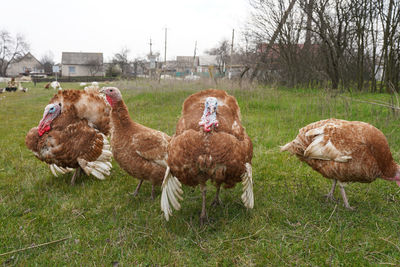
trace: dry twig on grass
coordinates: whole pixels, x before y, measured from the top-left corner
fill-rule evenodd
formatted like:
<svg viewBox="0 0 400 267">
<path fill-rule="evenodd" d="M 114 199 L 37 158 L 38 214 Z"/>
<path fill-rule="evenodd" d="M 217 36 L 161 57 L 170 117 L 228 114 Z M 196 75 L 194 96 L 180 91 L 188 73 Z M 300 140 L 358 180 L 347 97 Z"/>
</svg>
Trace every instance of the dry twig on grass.
<svg viewBox="0 0 400 267">
<path fill-rule="evenodd" d="M 11 251 L 0 254 L 0 256 L 3 256 L 16 253 L 19 252 L 24 251 L 35 248 L 46 246 L 48 245 L 57 243 L 62 242 L 71 238 L 71 236 L 60 239 L 40 244 L 27 247 Z"/>
</svg>

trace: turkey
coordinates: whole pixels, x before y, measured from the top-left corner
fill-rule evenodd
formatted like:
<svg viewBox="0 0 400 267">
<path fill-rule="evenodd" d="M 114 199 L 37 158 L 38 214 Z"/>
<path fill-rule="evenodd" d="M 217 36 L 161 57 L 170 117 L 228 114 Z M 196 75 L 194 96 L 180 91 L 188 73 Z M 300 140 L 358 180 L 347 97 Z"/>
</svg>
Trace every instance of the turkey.
<svg viewBox="0 0 400 267">
<path fill-rule="evenodd" d="M 49 87 L 51 86 L 54 90 L 59 89 L 57 90 L 62 90 L 61 84 L 57 81 L 52 81 L 54 82 L 50 82 L 46 84 L 44 88 L 47 89 L 51 88 Z"/>
<path fill-rule="evenodd" d="M 120 90 L 114 87 L 104 87 L 100 90 L 106 95 L 107 100 L 112 107 L 111 116 L 112 133 L 111 134 L 111 144 L 113 155 L 115 159 L 123 170 L 132 176 L 140 180 L 138 185 L 133 195 L 136 196 L 144 180 L 150 181 L 152 185 L 151 199 L 155 198 L 155 186 L 160 185 L 162 181 L 167 168 L 167 150 L 170 137 L 163 132 L 146 127 L 132 120 L 129 115 L 128 109 L 124 102 Z"/>
<path fill-rule="evenodd" d="M 110 131 L 109 119 L 110 108 L 99 93 L 89 92 L 74 90 L 67 90 L 65 91 L 60 91 L 50 100 L 50 104 L 46 106 L 43 117 L 38 126 L 31 129 L 28 133 L 25 140 L 26 145 L 34 154 L 39 159 L 49 164 L 53 174 L 57 176 L 76 169 L 71 180 L 72 186 L 75 182 L 75 180 L 81 169 L 88 175 L 92 175 L 99 179 L 104 179 L 106 175 L 110 174 L 112 152 L 111 152 L 107 137 Z"/>
<path fill-rule="evenodd" d="M 341 194 L 346 208 L 351 210 L 355 209 L 350 206 L 344 189 L 345 183 L 352 182 L 356 182 L 369 183 L 379 178 L 391 181 L 395 181 L 400 187 L 400 170 L 399 165 L 394 162 L 387 140 L 382 132 L 370 124 L 358 121 L 348 121 L 331 118 L 312 123 L 300 129 L 296 138 L 292 141 L 281 147 L 281 151 L 288 151 L 295 155 L 325 177 L 333 180 L 332 188 L 326 197 L 330 200 L 334 200 L 333 196 L 336 185 L 338 181 Z"/>
<path fill-rule="evenodd" d="M 28 88 L 23 87 L 20 81 L 18 84 L 18 91 L 27 92 L 28 92 Z"/>
<path fill-rule="evenodd" d="M 59 82 L 58 81 L 54 81 L 50 83 L 50 86 L 55 90 L 62 90 L 62 88 Z"/>
<path fill-rule="evenodd" d="M 253 208 L 254 204 L 253 190 L 252 169 L 251 163 L 253 150 L 252 143 L 241 123 L 240 112 L 236 99 L 222 90 L 209 89 L 191 95 L 184 102 L 181 117 L 177 123 L 175 135 L 171 139 L 168 150 L 168 168 L 162 186 L 161 208 L 167 221 L 172 213 L 171 204 L 174 209 L 179 210 L 180 206 L 178 200 L 182 199 L 181 183 L 190 186 L 195 186 L 199 185 L 202 192 L 202 209 L 199 222 L 203 224 L 207 218 L 206 211 L 206 183 L 208 179 L 214 183 L 217 189 L 213 205 L 217 205 L 221 203 L 219 196 L 221 184 L 226 188 L 232 188 L 239 182 L 243 183 L 242 201 L 247 208 Z"/>
</svg>

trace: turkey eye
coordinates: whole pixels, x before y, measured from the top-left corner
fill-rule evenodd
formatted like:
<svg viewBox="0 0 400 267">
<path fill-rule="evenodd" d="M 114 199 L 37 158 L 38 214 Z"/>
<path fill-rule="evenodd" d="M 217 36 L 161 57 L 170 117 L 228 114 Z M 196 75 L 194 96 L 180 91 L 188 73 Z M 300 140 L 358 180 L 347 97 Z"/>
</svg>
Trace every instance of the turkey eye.
<svg viewBox="0 0 400 267">
<path fill-rule="evenodd" d="M 114 89 L 110 89 L 110 92 L 114 91 L 112 90 Z"/>
</svg>

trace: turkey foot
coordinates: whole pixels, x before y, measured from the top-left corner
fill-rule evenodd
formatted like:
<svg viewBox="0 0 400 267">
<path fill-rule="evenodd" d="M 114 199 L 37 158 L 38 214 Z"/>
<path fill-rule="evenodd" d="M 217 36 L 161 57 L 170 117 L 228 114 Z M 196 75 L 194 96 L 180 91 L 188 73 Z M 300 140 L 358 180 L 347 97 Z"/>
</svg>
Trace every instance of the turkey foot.
<svg viewBox="0 0 400 267">
<path fill-rule="evenodd" d="M 135 190 L 134 193 L 131 193 L 132 196 L 135 197 L 137 196 L 141 186 L 144 180 L 140 180 L 140 181 Z"/>
</svg>

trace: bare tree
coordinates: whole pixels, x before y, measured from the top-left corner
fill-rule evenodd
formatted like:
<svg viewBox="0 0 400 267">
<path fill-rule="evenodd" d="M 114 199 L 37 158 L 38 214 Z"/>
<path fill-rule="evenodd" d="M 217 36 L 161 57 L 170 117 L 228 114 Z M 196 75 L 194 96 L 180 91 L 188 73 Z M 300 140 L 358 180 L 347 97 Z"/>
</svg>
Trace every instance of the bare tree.
<svg viewBox="0 0 400 267">
<path fill-rule="evenodd" d="M 331 81 L 333 89 L 337 89 L 341 80 L 343 59 L 344 55 L 349 43 L 349 31 L 351 15 L 350 14 L 350 7 L 347 1 L 341 0 L 330 1 L 328 0 L 324 0 L 316 4 L 314 9 L 315 15 L 313 17 L 313 21 L 316 26 L 315 31 L 321 39 L 322 43 L 321 48 L 322 48 L 325 70 Z"/>
<path fill-rule="evenodd" d="M 53 72 L 52 68 L 55 63 L 54 60 L 54 54 L 50 51 L 48 51 L 44 54 L 43 54 L 40 60 L 44 68 L 45 73 L 47 73 L 49 74 Z"/>
<path fill-rule="evenodd" d="M 142 74 L 146 68 L 145 65 L 145 60 L 141 58 L 135 58 L 132 63 L 133 67 L 133 77 L 136 78 L 138 74 Z"/>
<path fill-rule="evenodd" d="M 124 75 L 128 75 L 130 71 L 130 66 L 128 58 L 128 55 L 130 51 L 129 49 L 125 47 L 126 48 L 122 48 L 120 52 L 115 54 L 112 60 L 113 63 L 119 65 L 120 69 L 122 70 L 122 74 Z"/>
<path fill-rule="evenodd" d="M 384 73 L 384 84 L 381 84 L 381 91 L 383 91 L 383 86 L 385 85 L 387 91 L 390 92 L 392 87 L 397 91 L 399 91 L 399 74 L 400 70 L 399 68 L 400 62 L 399 56 L 400 44 L 399 40 L 400 16 L 400 5 L 399 1 L 391 0 L 386 1 L 380 1 L 378 6 L 379 14 L 381 18 L 381 22 L 383 29 L 383 42 L 382 53 L 381 57 L 383 58 L 384 64 L 383 75 Z"/>
<path fill-rule="evenodd" d="M 95 76 L 98 73 L 102 71 L 103 67 L 103 62 L 94 59 L 92 60 L 91 60 L 87 63 L 89 71 L 91 76 Z"/>
<path fill-rule="evenodd" d="M 14 38 L 7 30 L 2 30 L 0 33 L 0 76 L 5 76 L 10 63 L 15 60 L 23 56 L 28 50 L 29 46 L 22 35 L 18 35 Z"/>
<path fill-rule="evenodd" d="M 217 66 L 219 73 L 224 73 L 224 69 L 229 61 L 230 59 L 230 44 L 228 40 L 224 39 L 225 40 L 220 41 L 218 45 L 215 47 L 205 51 L 206 54 L 213 55 L 217 57 L 217 62 L 218 66 Z"/>
<path fill-rule="evenodd" d="M 378 20 L 377 3 L 370 0 L 368 4 L 369 6 L 367 13 L 368 21 L 366 29 L 367 33 L 368 31 L 367 37 L 367 41 L 372 44 L 368 47 L 367 45 L 367 50 L 369 50 L 369 56 L 367 59 L 370 65 L 371 75 L 371 91 L 376 93 L 377 85 L 376 76 L 379 70 L 378 66 L 380 65 L 380 59 L 378 59 L 377 54 L 378 44 L 377 44 L 379 29 Z"/>
<path fill-rule="evenodd" d="M 242 76 L 247 72 L 251 73 L 251 79 L 255 77 L 260 81 L 267 82 L 278 82 L 291 85 L 321 83 L 325 87 L 327 82 L 333 89 L 341 88 L 376 91 L 377 84 L 376 77 L 383 76 L 380 86 L 381 91 L 400 91 L 400 0 L 394 0 L 295 0 L 249 0 L 253 9 L 245 34 L 255 48 L 255 59 L 248 61 L 245 66 Z"/>
<path fill-rule="evenodd" d="M 282 34 L 282 30 L 285 25 L 290 14 L 297 0 L 289 0 L 291 1 L 281 0 L 276 1 L 270 0 L 250 0 L 250 3 L 253 8 L 251 19 L 251 30 L 254 41 L 260 45 L 258 49 L 259 54 L 261 55 L 254 68 L 251 77 L 251 81 L 257 76 L 261 76 L 265 80 L 265 74 L 270 68 L 270 64 L 269 59 L 271 55 L 270 52 L 278 38 Z"/>
</svg>

